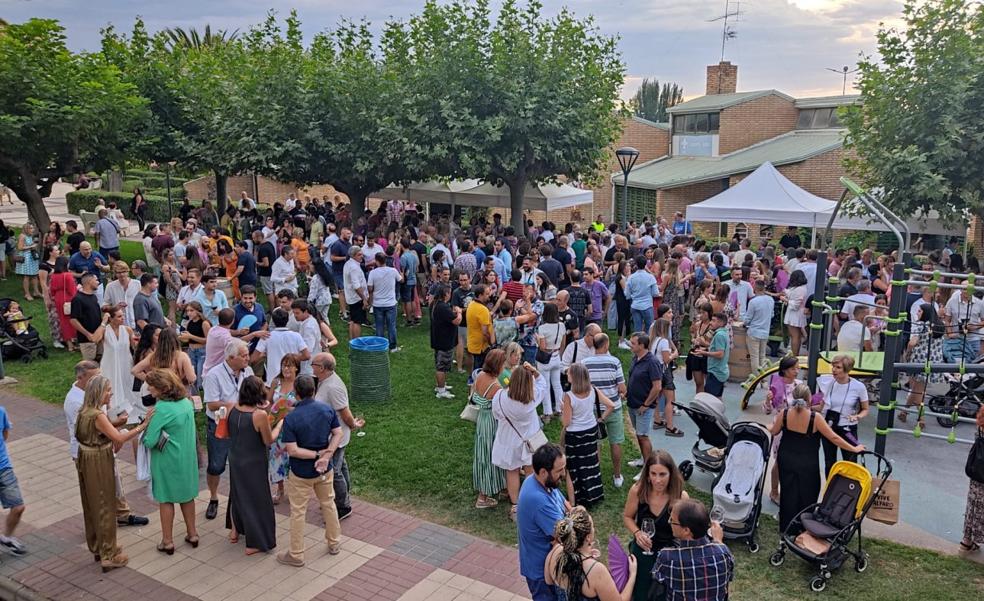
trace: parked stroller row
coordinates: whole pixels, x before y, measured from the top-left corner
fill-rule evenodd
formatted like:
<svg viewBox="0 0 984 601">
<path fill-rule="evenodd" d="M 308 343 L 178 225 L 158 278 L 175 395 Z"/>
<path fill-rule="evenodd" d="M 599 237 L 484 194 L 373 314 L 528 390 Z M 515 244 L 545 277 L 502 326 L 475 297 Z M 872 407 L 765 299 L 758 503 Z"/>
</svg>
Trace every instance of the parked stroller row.
<svg viewBox="0 0 984 601">
<path fill-rule="evenodd" d="M 693 460 L 681 461 L 680 470 L 688 480 L 696 468 L 715 475 L 712 486 L 713 503 L 712 514 L 720 519 L 725 539 L 743 541 L 751 553 L 758 552 L 757 530 L 762 510 L 762 500 L 771 447 L 771 435 L 765 427 L 755 422 L 744 421 L 729 424 L 722 400 L 706 393 L 698 393 L 689 405 L 679 405 L 697 426 L 698 438 L 692 449 Z M 770 556 L 770 563 L 777 567 L 783 565 L 787 551 L 814 565 L 818 573 L 810 580 L 810 588 L 816 592 L 823 591 L 835 571 L 852 557 L 856 571 L 865 572 L 869 559 L 863 548 L 861 524 L 892 471 L 891 462 L 874 452 L 864 452 L 858 455 L 858 463 L 839 461 L 831 468 L 824 486 L 821 501 L 801 511 L 780 536 L 779 548 Z M 873 471 L 869 471 L 866 462 L 872 458 L 877 461 Z M 856 537 L 857 551 L 850 548 Z"/>
</svg>

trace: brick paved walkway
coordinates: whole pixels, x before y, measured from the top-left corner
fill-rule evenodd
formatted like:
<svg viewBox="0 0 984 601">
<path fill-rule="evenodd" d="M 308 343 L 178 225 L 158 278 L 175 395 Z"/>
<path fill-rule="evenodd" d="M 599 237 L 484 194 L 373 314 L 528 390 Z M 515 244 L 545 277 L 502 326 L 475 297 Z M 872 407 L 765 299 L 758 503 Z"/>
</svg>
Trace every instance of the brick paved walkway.
<svg viewBox="0 0 984 601">
<path fill-rule="evenodd" d="M 207 490 L 197 500 L 201 544 L 196 550 L 181 542 L 184 525 L 178 517 L 175 526 L 176 553 L 170 557 L 155 551 L 160 535 L 157 507 L 147 494 L 145 484 L 136 480 L 128 449 L 120 452 L 122 476 L 131 507 L 152 520 L 147 527 L 119 529 L 118 540 L 130 558 L 128 567 L 103 574 L 86 549 L 76 473 L 68 454 L 64 418 L 60 407 L 0 390 L 0 402 L 7 410 L 13 425 L 8 447 L 27 507 L 18 535 L 30 551 L 25 557 L 0 557 L 0 575 L 8 588 L 24 587 L 20 593 L 58 600 L 131 600 L 142 596 L 157 601 L 179 601 L 187 599 L 249 601 L 262 595 L 267 599 L 294 601 L 378 600 L 383 601 L 505 601 L 529 598 L 523 579 L 518 574 L 517 551 L 356 499 L 353 515 L 342 523 L 342 553 L 333 557 L 326 553 L 322 523 L 313 503 L 308 514 L 306 565 L 299 569 L 278 565 L 273 553 L 245 557 L 243 544 L 229 545 L 224 527 L 225 496 L 221 498 L 219 519 L 204 520 Z M 288 507 L 277 505 L 277 536 L 282 548 L 286 546 Z"/>
</svg>

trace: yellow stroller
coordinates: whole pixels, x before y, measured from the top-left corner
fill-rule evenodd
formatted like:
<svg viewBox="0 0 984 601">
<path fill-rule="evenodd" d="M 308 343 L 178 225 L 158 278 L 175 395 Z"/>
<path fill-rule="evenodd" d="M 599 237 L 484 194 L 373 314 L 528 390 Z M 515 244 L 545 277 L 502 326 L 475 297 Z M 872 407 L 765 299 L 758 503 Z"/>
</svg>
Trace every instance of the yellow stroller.
<svg viewBox="0 0 984 601">
<path fill-rule="evenodd" d="M 818 573 L 810 582 L 810 588 L 815 592 L 822 592 L 832 577 L 832 572 L 840 568 L 849 556 L 853 558 L 856 571 L 864 573 L 868 564 L 868 556 L 863 550 L 861 531 L 861 524 L 871 505 L 892 472 L 892 465 L 884 456 L 866 450 L 858 455 L 858 463 L 843 461 L 836 462 L 828 474 L 821 501 L 804 509 L 790 523 L 780 537 L 779 547 L 770 558 L 770 563 L 777 567 L 783 564 L 786 550 L 817 566 Z M 878 460 L 874 478 L 865 465 L 864 457 L 873 456 Z M 853 551 L 848 547 L 857 533 L 857 552 Z"/>
</svg>

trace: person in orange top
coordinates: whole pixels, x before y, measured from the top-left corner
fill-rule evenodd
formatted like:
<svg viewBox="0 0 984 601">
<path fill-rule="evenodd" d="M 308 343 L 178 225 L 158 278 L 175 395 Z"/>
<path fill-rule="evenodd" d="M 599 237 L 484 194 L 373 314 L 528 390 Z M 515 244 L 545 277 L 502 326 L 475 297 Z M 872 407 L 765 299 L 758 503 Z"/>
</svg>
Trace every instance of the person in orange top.
<svg viewBox="0 0 984 601">
<path fill-rule="evenodd" d="M 298 271 L 303 272 L 307 272 L 310 261 L 310 256 L 309 245 L 304 239 L 304 231 L 300 228 L 294 228 L 293 237 L 289 243 L 295 250 L 295 261 Z"/>
<path fill-rule="evenodd" d="M 218 252 L 225 277 L 229 279 L 231 283 L 234 298 L 238 301 L 241 297 L 238 277 L 236 277 L 236 273 L 238 265 L 238 256 L 233 247 L 227 243 L 225 239 L 219 239 Z"/>
</svg>

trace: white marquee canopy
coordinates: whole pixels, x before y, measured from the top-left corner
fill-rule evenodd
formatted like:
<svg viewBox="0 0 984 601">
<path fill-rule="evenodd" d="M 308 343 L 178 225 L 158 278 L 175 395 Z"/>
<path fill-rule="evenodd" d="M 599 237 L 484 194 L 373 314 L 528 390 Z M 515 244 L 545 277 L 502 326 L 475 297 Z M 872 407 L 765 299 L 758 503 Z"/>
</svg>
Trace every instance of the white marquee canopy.
<svg viewBox="0 0 984 601">
<path fill-rule="evenodd" d="M 407 186 L 393 185 L 370 195 L 374 198 L 411 200 L 415 202 L 430 202 L 465 206 L 510 208 L 510 189 L 504 185 L 500 186 L 474 179 L 464 180 L 415 182 Z M 526 187 L 523 203 L 524 209 L 549 211 L 593 203 L 593 192 L 567 184 L 531 184 Z"/>
</svg>

